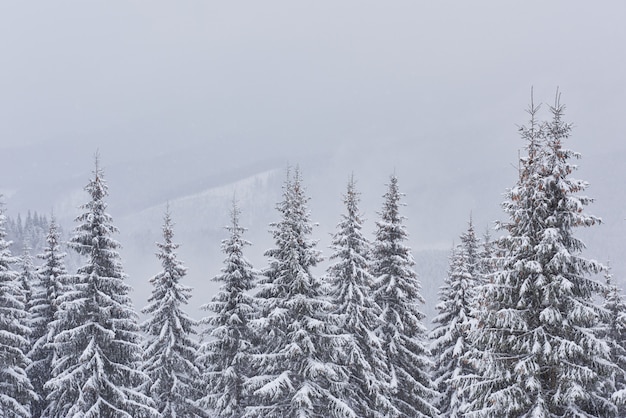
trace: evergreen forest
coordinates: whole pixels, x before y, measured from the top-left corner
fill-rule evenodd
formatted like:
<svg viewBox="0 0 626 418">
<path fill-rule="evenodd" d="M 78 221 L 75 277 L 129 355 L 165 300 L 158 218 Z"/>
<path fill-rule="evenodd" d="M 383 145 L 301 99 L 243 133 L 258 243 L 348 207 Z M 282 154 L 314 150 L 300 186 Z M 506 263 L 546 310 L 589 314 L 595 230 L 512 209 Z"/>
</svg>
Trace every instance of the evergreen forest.
<svg viewBox="0 0 626 418">
<path fill-rule="evenodd" d="M 408 239 L 402 179 L 394 174 L 388 178 L 370 237 L 364 231 L 365 220 L 360 204 L 360 187 L 357 176 L 347 176 L 343 204 L 327 255 L 317 246 L 304 173 L 298 166 L 287 168 L 270 233 L 273 245 L 262 253 L 266 264 L 254 266 L 246 255 L 256 249 L 247 239 L 241 209 L 234 197 L 221 244 L 222 269 L 206 278 L 218 284 L 220 290 L 202 303 L 203 318 L 193 319 L 186 311 L 191 299 L 199 297 L 187 283 L 187 266 L 179 259 L 175 228 L 176 213 L 168 208 L 163 215 L 161 241 L 152 249 L 161 268 L 144 280 L 152 292 L 141 312 L 135 310 L 113 217 L 109 214 L 107 181 L 98 156 L 84 190 L 84 200 L 68 240 L 54 216 L 29 212 L 25 219 L 8 217 L 4 205 L 0 214 L 0 416 L 26 418 L 162 417 L 279 418 L 375 418 L 626 417 L 626 303 L 609 266 L 588 258 L 578 231 L 599 225 L 602 219 L 587 212 L 594 199 L 585 195 L 587 183 L 574 177 L 580 155 L 567 147 L 572 128 L 558 94 L 552 106 L 528 106 L 528 120 L 519 129 L 521 145 L 517 175 L 500 204 L 503 217 L 485 234 L 478 233 L 471 216 L 450 253 L 448 272 L 440 289 L 435 318 L 426 318 L 420 278 Z M 327 266 L 321 273 L 319 267 L 325 259 Z"/>
</svg>

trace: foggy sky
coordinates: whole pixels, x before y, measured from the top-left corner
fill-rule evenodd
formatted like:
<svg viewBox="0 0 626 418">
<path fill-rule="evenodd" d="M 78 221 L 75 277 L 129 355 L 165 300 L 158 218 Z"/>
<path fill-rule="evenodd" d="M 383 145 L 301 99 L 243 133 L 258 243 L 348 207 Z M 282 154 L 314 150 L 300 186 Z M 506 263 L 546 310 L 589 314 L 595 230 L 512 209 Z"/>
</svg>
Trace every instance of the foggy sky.
<svg viewBox="0 0 626 418">
<path fill-rule="evenodd" d="M 515 163 L 520 144 L 515 128 L 526 121 L 525 110 L 534 86 L 535 101 L 551 103 L 558 85 L 567 108 L 566 117 L 576 126 L 570 147 L 586 156 L 582 167 L 595 165 L 601 157 L 626 148 L 621 120 L 626 113 L 626 60 L 624 56 L 626 3 L 612 0 L 596 4 L 583 1 L 474 2 L 358 1 L 265 1 L 218 2 L 200 1 L 106 1 L 0 2 L 0 149 L 45 143 L 44 151 L 19 164 L 27 165 L 19 174 L 2 172 L 6 179 L 0 191 L 90 172 L 93 152 L 98 148 L 107 167 L 188 149 L 205 154 L 204 166 L 213 167 L 231 159 L 248 163 L 277 156 L 295 164 L 321 153 L 330 156 L 337 167 L 344 166 L 343 179 L 353 170 L 382 180 L 393 170 L 404 176 L 429 175 L 463 177 L 490 164 L 505 173 Z M 0 165 L 13 167 L 20 150 L 0 155 Z M 591 171 L 583 173 L 592 184 L 602 181 Z M 622 165 L 611 171 L 625 178 Z"/>
<path fill-rule="evenodd" d="M 594 145 L 615 146 L 621 143 L 619 122 L 626 106 L 624 45 L 626 6 L 623 2 L 543 1 L 518 2 L 312 1 L 299 2 L 115 1 L 4 2 L 0 7 L 1 60 L 0 135 L 2 147 L 28 143 L 81 141 L 97 146 L 113 162 L 145 153 L 157 153 L 187 143 L 203 143 L 208 149 L 250 146 L 265 156 L 284 146 L 286 155 L 317 151 L 332 146 L 372 141 L 437 141 L 442 149 L 451 146 L 497 153 L 512 147 L 501 138 L 520 122 L 533 85 L 539 100 L 551 100 L 557 85 L 564 93 L 570 116 L 580 128 L 582 138 L 593 132 Z M 590 149 L 589 143 L 582 141 L 578 148 Z"/>
<path fill-rule="evenodd" d="M 83 187 L 98 148 L 119 197 L 126 187 L 150 181 L 136 176 L 130 167 L 191 150 L 195 157 L 192 169 L 219 172 L 272 159 L 314 165 L 334 182 L 325 197 L 317 195 L 319 201 L 333 200 L 332 213 L 340 209 L 339 195 L 351 171 L 355 171 L 370 199 L 378 201 L 389 173 L 396 171 L 412 187 L 414 208 L 432 208 L 428 214 L 437 214 L 439 205 L 458 206 L 453 220 L 437 220 L 445 231 L 436 236 L 430 219 L 423 222 L 424 246 L 447 244 L 464 228 L 469 211 L 488 204 L 495 209 L 480 219 L 483 224 L 492 221 L 501 193 L 514 182 L 519 141 L 516 127 L 524 123 L 532 86 L 536 102 L 551 103 L 558 85 L 567 108 L 566 118 L 576 125 L 569 147 L 583 153 L 581 176 L 590 181 L 599 205 L 591 212 L 623 219 L 624 191 L 612 187 L 624 183 L 626 172 L 621 157 L 626 155 L 623 121 L 626 114 L 626 4 L 622 1 L 429 2 L 409 1 L 60 1 L 0 2 L 0 156 L 1 188 L 8 196 L 19 188 L 32 190 L 29 203 L 47 211 L 42 195 L 55 193 L 54 184 L 64 178 L 74 178 Z M 492 203 L 445 201 L 446 189 L 431 193 L 443 199 L 422 203 L 416 195 L 433 180 L 452 188 L 475 177 L 482 183 L 486 171 L 494 172 Z M 624 258 L 624 251 L 615 251 L 612 257 Z"/>
</svg>

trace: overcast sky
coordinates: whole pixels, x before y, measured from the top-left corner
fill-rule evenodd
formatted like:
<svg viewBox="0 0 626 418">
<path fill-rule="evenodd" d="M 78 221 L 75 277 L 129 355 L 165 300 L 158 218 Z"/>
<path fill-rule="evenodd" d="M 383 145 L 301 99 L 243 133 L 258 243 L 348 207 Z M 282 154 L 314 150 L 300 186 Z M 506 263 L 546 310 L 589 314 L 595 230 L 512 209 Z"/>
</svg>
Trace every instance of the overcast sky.
<svg viewBox="0 0 626 418">
<path fill-rule="evenodd" d="M 0 149 L 37 143 L 49 145 L 41 158 L 47 159 L 45 178 L 54 178 L 57 167 L 75 164 L 87 172 L 91 166 L 90 157 L 98 147 L 106 165 L 167 153 L 170 149 L 192 147 L 207 153 L 207 166 L 233 157 L 239 150 L 247 160 L 263 159 L 276 154 L 296 163 L 312 154 L 329 153 L 349 171 L 373 166 L 380 179 L 396 168 L 401 176 L 428 173 L 430 168 L 461 175 L 487 164 L 514 165 L 520 144 L 515 126 L 526 121 L 525 111 L 533 85 L 537 102 L 551 102 L 558 85 L 567 106 L 567 118 L 577 125 L 570 147 L 582 152 L 591 167 L 593 154 L 626 148 L 622 123 L 626 110 L 626 1 L 547 1 L 270 1 L 54 1 L 0 1 Z M 12 164 L 15 154 L 2 153 L 8 160 L 0 163 Z M 612 170 L 625 176 L 621 166 Z"/>
<path fill-rule="evenodd" d="M 155 187 L 150 171 L 185 177 L 188 183 L 202 174 L 237 171 L 237 159 L 248 165 L 274 158 L 306 166 L 305 177 L 314 197 L 314 219 L 331 219 L 323 229 L 331 231 L 340 209 L 339 196 L 350 173 L 354 170 L 367 203 L 366 217 L 373 219 L 390 172 L 397 172 L 408 195 L 413 245 L 418 248 L 448 248 L 464 227 L 472 209 L 481 229 L 501 214 L 498 205 L 505 188 L 513 186 L 520 142 L 516 127 L 526 122 L 526 109 L 534 86 L 535 102 L 552 102 L 558 85 L 567 108 L 566 118 L 576 125 L 568 146 L 584 153 L 579 176 L 591 182 L 590 194 L 599 200 L 590 211 L 608 220 L 590 239 L 598 257 L 624 260 L 626 159 L 624 124 L 626 113 L 626 2 L 620 1 L 332 1 L 154 1 L 53 1 L 1 1 L 0 11 L 0 191 L 7 195 L 9 212 L 26 207 L 48 211 L 48 200 L 62 192 L 52 185 L 74 175 L 81 187 L 87 180 L 95 150 L 99 148 L 116 201 L 111 210 L 114 216 L 131 207 L 142 185 Z M 12 192 L 28 189 L 31 198 L 11 201 Z M 165 172 L 163 165 L 172 154 L 180 162 Z M 194 274 L 203 280 L 209 268 L 201 265 Z M 181 191 L 182 181 L 162 185 Z M 259 234 L 266 234 L 267 226 L 251 225 Z M 617 269 L 626 277 L 626 260 Z M 181 226 L 197 219 L 177 219 Z M 150 236 L 147 257 L 153 256 Z M 316 183 L 307 173 L 322 177 Z"/>
<path fill-rule="evenodd" d="M 583 168 L 607 165 L 601 158 L 626 150 L 623 122 L 626 111 L 626 1 L 548 1 L 503 2 L 499 1 L 205 1 L 6 1 L 0 3 L 0 145 L 0 164 L 11 166 L 23 145 L 46 144 L 45 152 L 33 157 L 32 168 L 15 176 L 5 173 L 0 190 L 20 186 L 19 181 L 68 175 L 67 166 L 77 165 L 77 174 L 91 170 L 91 155 L 99 148 L 106 166 L 165 154 L 174 149 L 193 149 L 194 154 L 206 154 L 206 167 L 240 158 L 249 162 L 277 155 L 295 164 L 324 152 L 335 166 L 345 166 L 342 179 L 352 170 L 383 180 L 394 169 L 402 176 L 446 176 L 462 179 L 488 165 L 509 176 L 521 146 L 515 126 L 524 123 L 532 85 L 536 102 L 551 102 L 558 85 L 567 106 L 567 118 L 577 126 L 569 146 L 584 153 Z M 626 181 L 626 171 L 620 161 L 610 172 Z M 583 171 L 592 184 L 601 182 L 596 170 Z"/>
<path fill-rule="evenodd" d="M 8 1 L 0 3 L 0 143 L 3 147 L 27 143 L 81 141 L 98 146 L 113 160 L 143 152 L 156 153 L 183 143 L 202 143 L 209 147 L 254 146 L 262 153 L 272 153 L 279 145 L 294 154 L 345 144 L 391 141 L 432 141 L 464 147 L 504 150 L 493 138 L 513 131 L 515 123 L 522 123 L 531 85 L 540 100 L 551 100 L 557 85 L 563 90 L 571 119 L 586 132 L 594 132 L 593 145 L 617 146 L 623 143 L 620 124 L 626 109 L 625 79 L 626 3 L 620 1 L 430 2 L 408 1 L 181 1 Z"/>
</svg>

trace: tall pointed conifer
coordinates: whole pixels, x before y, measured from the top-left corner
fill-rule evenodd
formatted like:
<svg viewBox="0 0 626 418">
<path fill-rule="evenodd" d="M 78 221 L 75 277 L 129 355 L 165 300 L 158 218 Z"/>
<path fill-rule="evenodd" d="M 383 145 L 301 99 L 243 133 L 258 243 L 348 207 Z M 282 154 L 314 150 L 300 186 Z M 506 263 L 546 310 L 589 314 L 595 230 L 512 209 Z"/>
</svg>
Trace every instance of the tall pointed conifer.
<svg viewBox="0 0 626 418">
<path fill-rule="evenodd" d="M 47 245 L 43 253 L 37 256 L 44 262 L 37 270 L 38 283 L 34 288 L 30 311 L 32 332 L 31 336 L 32 346 L 29 355 L 31 363 L 26 370 L 39 397 L 38 401 L 32 403 L 31 408 L 32 416 L 36 418 L 40 417 L 46 407 L 48 391 L 44 387 L 45 383 L 52 377 L 51 372 L 54 359 L 54 351 L 52 343 L 56 334 L 54 326 L 55 315 L 58 309 L 58 297 L 64 293 L 62 282 L 67 273 L 64 262 L 65 253 L 61 250 L 58 226 L 54 217 L 52 217 L 46 240 Z"/>
<path fill-rule="evenodd" d="M 220 289 L 211 302 L 203 306 L 204 310 L 212 312 L 212 316 L 205 318 L 202 322 L 207 325 L 204 335 L 206 339 L 201 348 L 200 361 L 205 367 L 201 388 L 205 395 L 200 401 L 200 405 L 206 410 L 210 410 L 215 417 L 238 418 L 244 415 L 246 406 L 249 402 L 249 396 L 244 389 L 244 385 L 251 373 L 250 356 L 254 343 L 254 334 L 251 327 L 251 321 L 256 317 L 257 309 L 254 299 L 250 294 L 256 284 L 258 273 L 244 255 L 244 248 L 251 243 L 242 237 L 246 229 L 240 225 L 240 210 L 233 201 L 230 226 L 226 227 L 230 234 L 229 238 L 222 241 L 222 251 L 226 256 L 221 273 L 211 280 L 221 283 Z"/>
<path fill-rule="evenodd" d="M 342 363 L 345 367 L 349 378 L 345 392 L 345 398 L 359 417 L 387 417 L 396 416 L 399 412 L 390 400 L 390 376 L 386 356 L 382 346 L 382 342 L 376 333 L 381 324 L 380 319 L 381 309 L 372 297 L 373 278 L 369 271 L 370 267 L 371 245 L 362 233 L 362 216 L 358 208 L 359 198 L 354 179 L 351 177 L 344 200 L 346 211 L 337 227 L 338 231 L 334 234 L 331 247 L 334 251 L 330 258 L 334 263 L 329 266 L 327 276 L 331 290 L 330 295 L 334 308 L 331 317 L 338 325 L 340 333 L 349 336 L 343 348 Z"/>
<path fill-rule="evenodd" d="M 403 217 L 400 213 L 400 200 L 402 196 L 399 190 L 397 177 L 393 175 L 390 179 L 388 190 L 385 194 L 383 208 L 377 221 L 373 253 L 372 273 L 375 279 L 374 292 L 375 300 L 382 309 L 381 317 L 383 324 L 379 331 L 392 378 L 393 402 L 396 408 L 401 411 L 403 417 L 435 417 L 438 411 L 432 404 L 435 394 L 430 374 L 431 366 L 428 349 L 425 342 L 426 329 L 423 323 L 425 316 L 418 306 L 425 302 L 420 292 L 421 287 L 416 273 L 413 269 L 415 263 L 409 247 L 405 245 L 408 235 L 403 224 Z"/>
<path fill-rule="evenodd" d="M 521 161 L 520 177 L 516 186 L 508 192 L 503 207 L 511 219 L 498 225 L 509 234 L 499 241 L 497 270 L 486 285 L 484 308 L 478 311 L 480 327 L 476 327 L 474 341 L 482 354 L 479 358 L 482 378 L 468 384 L 474 399 L 472 416 L 559 417 L 616 416 L 616 407 L 602 390 L 612 369 L 609 344 L 596 337 L 602 313 L 595 300 L 605 287 L 591 276 L 602 269 L 601 265 L 580 255 L 585 246 L 574 234 L 574 227 L 596 225 L 600 219 L 582 212 L 592 199 L 577 194 L 585 190 L 587 183 L 569 177 L 576 167 L 569 160 L 580 156 L 562 146 L 570 133 L 572 125 L 562 122 L 563 108 L 557 98 L 555 106 L 550 108 L 553 120 L 543 123 L 536 122 L 537 108 L 530 104 L 531 125 L 520 130 L 526 142 L 528 155 Z"/>
<path fill-rule="evenodd" d="M 29 313 L 30 311 L 32 295 L 36 286 L 38 281 L 36 268 L 31 253 L 31 248 L 25 243 L 19 262 L 20 268 L 19 275 L 19 279 L 22 289 L 26 309 Z"/>
<path fill-rule="evenodd" d="M 6 219 L 4 206 L 0 203 L 0 415 L 10 417 L 31 418 L 29 403 L 37 398 L 26 371 L 29 362 L 27 355 L 30 346 L 29 341 L 30 328 L 28 324 L 28 315 L 25 305 L 25 295 L 17 272 L 13 270 L 12 266 L 17 260 L 11 253 L 9 247 L 11 243 L 6 241 Z"/>
<path fill-rule="evenodd" d="M 194 338 L 196 322 L 183 311 L 183 306 L 188 304 L 192 289 L 182 284 L 187 269 L 178 258 L 176 251 L 179 245 L 173 242 L 173 225 L 168 207 L 164 216 L 163 231 L 163 243 L 157 243 L 158 250 L 157 257 L 161 262 L 162 270 L 149 280 L 153 287 L 147 306 L 141 311 L 149 317 L 140 327 L 146 335 L 143 354 L 144 358 L 143 369 L 150 379 L 150 385 L 148 393 L 152 398 L 162 418 L 188 417 L 192 418 L 198 416 L 199 411 L 195 403 L 199 396 L 197 386 L 200 376 L 200 371 L 196 364 L 198 349 L 198 344 Z"/>
<path fill-rule="evenodd" d="M 477 288 L 481 282 L 480 271 L 480 259 L 478 255 L 478 244 L 471 219 L 468 230 L 461 235 L 461 243 L 454 248 L 450 258 L 449 272 L 440 291 L 440 301 L 437 307 L 438 314 L 433 320 L 435 327 L 431 333 L 434 362 L 433 374 L 436 387 L 439 394 L 437 405 L 442 417 L 459 418 L 464 416 L 464 409 L 467 402 L 466 395 L 463 391 L 463 384 L 466 378 L 475 374 L 476 370 L 465 358 L 471 350 L 471 343 L 469 336 L 473 318 L 471 312 Z"/>
<path fill-rule="evenodd" d="M 270 259 L 269 266 L 265 271 L 257 296 L 261 304 L 261 318 L 255 322 L 260 339 L 259 352 L 252 359 L 255 375 L 247 382 L 254 404 L 247 407 L 247 416 L 270 418 L 289 417 L 355 417 L 354 411 L 340 397 L 340 389 L 346 379 L 345 371 L 338 363 L 337 352 L 342 343 L 326 316 L 331 306 L 326 299 L 322 280 L 314 275 L 312 270 L 322 259 L 320 252 L 315 249 L 316 242 L 310 238 L 312 231 L 306 197 L 299 170 L 295 170 L 293 177 L 289 176 L 284 187 L 283 200 L 277 205 L 282 219 L 271 226 L 276 246 L 265 253 Z"/>
<path fill-rule="evenodd" d="M 609 343 L 611 351 L 611 361 L 615 366 L 614 370 L 611 375 L 611 379 L 606 383 L 606 391 L 618 405 L 618 416 L 626 416 L 626 305 L 621 290 L 614 282 L 609 267 L 605 273 L 606 287 L 603 306 L 607 314 L 605 321 L 605 327 L 600 334 L 603 339 Z"/>
<path fill-rule="evenodd" d="M 85 418 L 108 417 L 122 417 L 133 418 L 158 416 L 151 400 L 137 389 L 147 383 L 147 377 L 141 370 L 142 353 L 137 315 L 133 308 L 129 295 L 131 288 L 126 282 L 118 251 L 120 244 L 111 237 L 118 230 L 112 223 L 112 218 L 106 211 L 107 187 L 97 160 L 94 175 L 85 188 L 90 197 L 89 202 L 82 206 L 83 213 L 77 217 L 75 234 L 70 243 L 72 248 L 86 259 L 86 264 L 65 282 L 70 288 L 59 297 L 59 308 L 54 326 L 57 333 L 54 340 L 55 356 L 51 377 L 45 388 L 50 391 L 49 400 L 45 415 L 54 418 L 68 417 Z"/>
</svg>

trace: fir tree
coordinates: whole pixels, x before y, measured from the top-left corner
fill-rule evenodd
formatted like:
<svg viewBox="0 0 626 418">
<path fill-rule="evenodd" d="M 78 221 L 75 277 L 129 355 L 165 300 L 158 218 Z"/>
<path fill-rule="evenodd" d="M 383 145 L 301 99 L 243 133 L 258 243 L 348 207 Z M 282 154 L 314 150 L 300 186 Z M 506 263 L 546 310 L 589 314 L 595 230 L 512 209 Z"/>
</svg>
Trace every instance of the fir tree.
<svg viewBox="0 0 626 418">
<path fill-rule="evenodd" d="M 110 236 L 118 231 L 106 209 L 105 199 L 108 191 L 96 158 L 96 166 L 93 177 L 85 188 L 91 199 L 81 208 L 85 211 L 75 219 L 78 223 L 70 243 L 72 248 L 86 258 L 86 264 L 65 282 L 72 287 L 58 298 L 59 306 L 53 326 L 56 333 L 53 344 L 55 351 L 55 359 L 52 370 L 52 377 L 45 386 L 50 393 L 45 415 L 54 418 L 69 417 L 150 417 L 158 415 L 150 399 L 136 389 L 146 384 L 147 377 L 140 369 L 142 355 L 137 314 L 133 309 L 129 295 L 130 287 L 123 272 L 118 251 L 119 243 Z"/>
<path fill-rule="evenodd" d="M 30 251 L 30 247 L 25 243 L 20 259 L 19 257 L 19 263 L 21 270 L 19 273 L 19 281 L 22 288 L 22 293 L 24 298 L 24 302 L 27 312 L 30 312 L 31 302 L 33 289 L 37 283 L 37 272 Z"/>
<path fill-rule="evenodd" d="M 497 270 L 486 285 L 484 309 L 478 311 L 480 327 L 476 327 L 473 338 L 480 352 L 479 363 L 484 380 L 478 379 L 468 385 L 474 400 L 472 415 L 494 417 L 508 416 L 523 417 L 610 417 L 616 414 L 615 405 L 601 392 L 612 369 L 608 344 L 595 336 L 602 311 L 593 301 L 604 287 L 589 276 L 602 268 L 597 262 L 587 260 L 580 255 L 585 245 L 572 234 L 575 227 L 596 225 L 600 219 L 582 212 L 592 199 L 577 194 L 586 188 L 586 182 L 569 178 L 575 167 L 568 161 L 579 156 L 563 147 L 561 142 L 569 136 L 571 125 L 562 122 L 563 107 L 558 101 L 552 108 L 552 121 L 543 123 L 536 122 L 537 108 L 530 104 L 531 126 L 521 128 L 522 137 L 526 140 L 528 155 L 521 162 L 520 176 L 517 185 L 508 192 L 503 207 L 511 220 L 498 225 L 509 234 L 500 240 Z"/>
<path fill-rule="evenodd" d="M 261 304 L 261 317 L 255 322 L 261 341 L 259 347 L 260 353 L 253 356 L 254 375 L 248 382 L 254 404 L 247 408 L 247 415 L 266 418 L 297 417 L 355 417 L 354 411 L 339 397 L 339 390 L 346 380 L 345 370 L 337 363 L 337 352 L 343 342 L 325 318 L 331 306 L 324 297 L 323 282 L 313 274 L 312 270 L 322 258 L 320 252 L 315 249 L 316 242 L 309 238 L 312 231 L 305 193 L 298 169 L 292 179 L 289 175 L 284 188 L 283 199 L 278 205 L 281 221 L 272 224 L 276 247 L 265 252 L 270 259 L 270 265 L 265 271 L 257 297 Z"/>
<path fill-rule="evenodd" d="M 606 284 L 606 289 L 604 293 L 604 302 L 603 307 L 607 314 L 605 321 L 605 329 L 600 333 L 600 337 L 604 339 L 610 345 L 611 355 L 611 362 L 616 366 L 607 383 L 605 391 L 607 395 L 611 396 L 618 405 L 618 416 L 626 416 L 626 304 L 623 299 L 620 288 L 613 283 L 610 271 L 608 266 L 605 274 Z"/>
<path fill-rule="evenodd" d="M 244 392 L 244 384 L 250 376 L 250 356 L 254 343 L 254 336 L 250 323 L 256 316 L 256 305 L 253 297 L 248 293 L 255 287 L 258 273 L 244 255 L 244 248 L 251 244 L 242 237 L 246 229 L 241 226 L 239 221 L 240 211 L 234 201 L 231 213 L 231 225 L 225 228 L 230 232 L 230 237 L 222 241 L 222 251 L 226 256 L 221 273 L 211 280 L 221 283 L 220 289 L 209 304 L 204 305 L 202 309 L 212 312 L 213 316 L 205 318 L 202 322 L 208 326 L 205 332 L 206 339 L 201 349 L 201 364 L 205 365 L 205 372 L 202 382 L 202 390 L 206 395 L 200 400 L 200 405 L 207 410 L 212 410 L 214 416 L 228 418 L 243 417 L 249 396 Z"/>
<path fill-rule="evenodd" d="M 348 382 L 344 396 L 358 417 L 386 417 L 397 416 L 399 412 L 390 401 L 390 377 L 385 354 L 382 348 L 382 342 L 375 333 L 381 325 L 380 320 L 381 308 L 377 305 L 372 296 L 373 279 L 369 271 L 370 265 L 370 244 L 362 233 L 362 216 L 358 209 L 359 194 L 356 190 L 354 179 L 351 177 L 344 200 L 346 211 L 333 238 L 331 247 L 334 251 L 330 259 L 335 261 L 328 269 L 327 276 L 330 287 L 331 301 L 335 307 L 331 317 L 339 327 L 339 333 L 350 336 L 344 347 L 342 362 L 348 374 Z"/>
<path fill-rule="evenodd" d="M 12 241 L 10 249 L 14 252 L 18 252 L 27 247 L 36 254 L 42 252 L 45 245 L 45 239 L 48 228 L 48 221 L 46 217 L 38 215 L 37 212 L 33 213 L 28 211 L 26 219 L 23 223 L 20 213 L 15 221 L 9 218 L 6 226 L 7 230 L 7 237 Z"/>
<path fill-rule="evenodd" d="M 26 354 L 29 348 L 29 339 L 30 329 L 27 323 L 28 319 L 28 314 L 24 303 L 25 299 L 24 291 L 20 282 L 19 274 L 12 269 L 11 265 L 17 261 L 12 255 L 9 249 L 10 243 L 6 239 L 4 206 L 0 205 L 0 416 L 31 418 L 29 403 L 37 398 L 25 369 L 30 364 Z"/>
<path fill-rule="evenodd" d="M 407 239 L 407 233 L 402 222 L 404 218 L 400 214 L 400 200 L 402 195 L 399 191 L 397 177 L 392 175 L 380 217 L 376 224 L 376 234 L 373 249 L 372 273 L 375 278 L 374 294 L 376 302 L 382 309 L 382 326 L 379 331 L 387 357 L 392 378 L 393 403 L 404 417 L 434 417 L 438 412 L 431 402 L 435 395 L 430 374 L 431 364 L 425 338 L 426 329 L 422 322 L 425 316 L 419 309 L 418 304 L 425 303 L 420 293 L 420 285 L 417 275 L 413 269 L 415 263 L 410 250 L 404 243 Z"/>
<path fill-rule="evenodd" d="M 182 310 L 182 306 L 188 303 L 192 289 L 180 283 L 186 273 L 186 267 L 177 259 L 176 249 L 180 246 L 173 242 L 173 227 L 169 207 L 164 216 L 163 233 L 164 242 L 157 244 L 159 251 L 156 257 L 161 260 L 162 271 L 150 279 L 153 288 L 149 303 L 142 311 L 149 318 L 140 326 L 147 336 L 144 345 L 144 362 L 143 369 L 151 381 L 149 393 L 154 401 L 157 409 L 163 418 L 186 417 L 196 417 L 199 412 L 194 402 L 199 396 L 197 385 L 201 373 L 196 365 L 198 343 L 190 337 L 195 334 L 194 327 L 196 323 Z"/>
<path fill-rule="evenodd" d="M 46 399 L 49 392 L 43 388 L 45 384 L 51 377 L 51 370 L 54 359 L 54 351 L 52 345 L 55 335 L 53 324 L 58 307 L 58 297 L 64 293 L 62 283 L 63 277 L 67 274 L 64 263 L 65 254 L 61 251 L 58 227 L 54 218 L 52 218 L 49 227 L 47 238 L 47 246 L 42 254 L 37 256 L 44 261 L 37 271 L 38 283 L 34 288 L 30 311 L 32 332 L 31 336 L 32 346 L 28 355 L 32 363 L 28 366 L 27 371 L 36 392 L 39 396 L 39 400 L 31 404 L 31 413 L 34 418 L 40 417 L 47 404 Z"/>
<path fill-rule="evenodd" d="M 489 281 L 489 277 L 495 272 L 496 243 L 492 240 L 490 232 L 488 228 L 483 235 L 482 248 L 479 254 L 478 269 L 478 273 L 479 285 L 481 286 Z"/>
<path fill-rule="evenodd" d="M 471 310 L 476 294 L 476 289 L 481 281 L 480 272 L 480 257 L 478 257 L 478 244 L 471 220 L 468 229 L 461 237 L 461 242 L 453 251 L 451 255 L 449 272 L 440 291 L 440 301 L 437 306 L 438 314 L 433 320 L 436 325 L 432 332 L 434 364 L 433 375 L 436 387 L 440 395 L 437 404 L 442 417 L 463 417 L 467 400 L 463 388 L 464 380 L 473 375 L 477 372 L 467 358 L 470 348 L 469 332 L 472 326 L 472 319 Z"/>
</svg>

